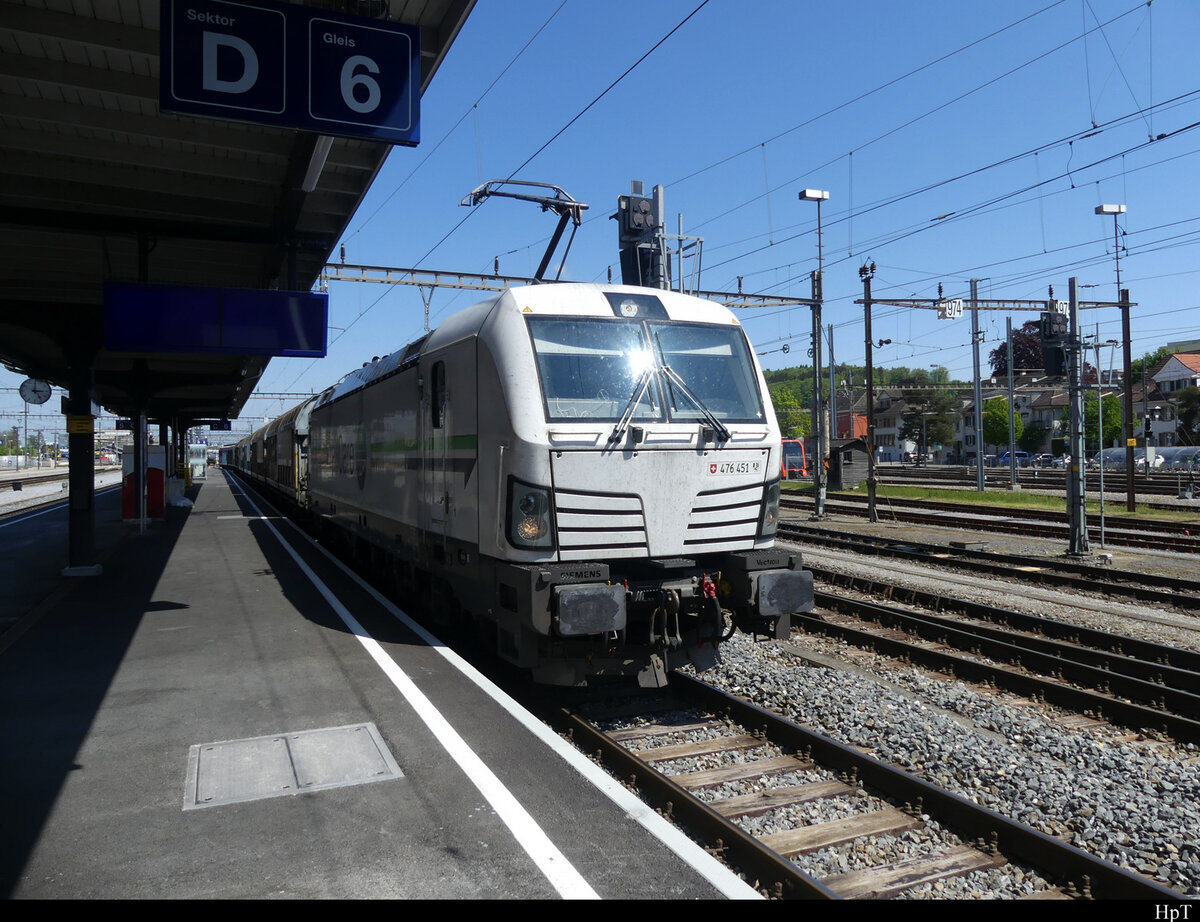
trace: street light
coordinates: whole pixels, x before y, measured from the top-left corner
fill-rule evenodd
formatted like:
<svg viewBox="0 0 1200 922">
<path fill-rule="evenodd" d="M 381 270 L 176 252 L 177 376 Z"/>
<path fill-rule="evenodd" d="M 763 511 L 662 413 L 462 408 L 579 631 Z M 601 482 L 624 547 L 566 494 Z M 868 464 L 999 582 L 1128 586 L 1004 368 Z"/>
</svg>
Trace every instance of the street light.
<svg viewBox="0 0 1200 922">
<path fill-rule="evenodd" d="M 1133 410 L 1130 311 L 1128 300 L 1122 291 L 1120 277 L 1120 243 L 1118 218 L 1127 211 L 1125 204 L 1102 204 L 1095 207 L 1094 212 L 1098 215 L 1112 215 L 1114 230 L 1114 254 L 1116 269 L 1116 281 L 1118 298 L 1122 314 L 1124 397 L 1124 432 L 1126 444 L 1127 510 L 1132 513 L 1135 509 Z"/>
<path fill-rule="evenodd" d="M 825 512 L 825 482 L 823 476 L 823 464 L 826 457 L 823 418 L 823 404 L 821 382 L 821 354 L 823 333 L 821 315 L 823 297 L 822 282 L 823 261 L 821 203 L 829 198 L 828 190 L 804 189 L 798 194 L 801 201 L 815 201 L 817 205 L 817 226 L 818 268 L 812 277 L 813 404 L 815 455 L 813 468 L 814 506 L 814 517 L 822 517 Z"/>
</svg>

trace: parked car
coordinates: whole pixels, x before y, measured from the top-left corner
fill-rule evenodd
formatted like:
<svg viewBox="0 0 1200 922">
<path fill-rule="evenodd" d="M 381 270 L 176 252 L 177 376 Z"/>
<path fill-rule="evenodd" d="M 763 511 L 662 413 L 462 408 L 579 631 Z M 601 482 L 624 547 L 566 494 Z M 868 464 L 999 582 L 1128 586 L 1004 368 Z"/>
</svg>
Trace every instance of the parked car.
<svg viewBox="0 0 1200 922">
<path fill-rule="evenodd" d="M 1030 465 L 1037 467 L 1047 467 L 1051 466 L 1054 460 L 1053 454 L 1045 453 L 1037 453 L 1030 460 Z"/>
<path fill-rule="evenodd" d="M 1022 451 L 1017 451 L 1013 453 L 1018 467 L 1025 467 L 1029 466 L 1030 460 L 1030 456 L 1028 452 Z M 1003 452 L 997 459 L 997 463 L 1001 466 L 1010 466 L 1010 458 L 1008 452 Z"/>
<path fill-rule="evenodd" d="M 1091 469 L 1099 469 L 1102 458 L 1104 470 L 1119 469 L 1125 469 L 1125 448 L 1109 448 L 1095 454 L 1088 460 L 1087 467 Z"/>
</svg>

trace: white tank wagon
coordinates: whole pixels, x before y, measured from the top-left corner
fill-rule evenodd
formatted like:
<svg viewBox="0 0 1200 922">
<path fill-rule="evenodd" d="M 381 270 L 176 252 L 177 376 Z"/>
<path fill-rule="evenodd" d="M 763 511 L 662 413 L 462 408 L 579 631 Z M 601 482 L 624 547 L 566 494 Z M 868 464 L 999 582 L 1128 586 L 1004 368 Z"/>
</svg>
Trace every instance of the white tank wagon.
<svg viewBox="0 0 1200 922">
<path fill-rule="evenodd" d="M 469 615 L 488 627 L 500 655 L 551 684 L 580 684 L 593 675 L 637 675 L 643 685 L 661 685 L 670 669 L 684 664 L 711 665 L 727 629 L 723 606 L 742 630 L 783 634 L 791 614 L 812 607 L 812 579 L 796 555 L 773 548 L 779 496 L 780 436 L 763 379 L 745 334 L 729 310 L 711 302 L 665 291 L 613 286 L 554 284 L 513 289 L 458 313 L 420 340 L 347 376 L 305 408 L 308 471 L 287 471 L 323 534 L 346 536 L 357 555 L 392 573 L 401 588 Z"/>
</svg>

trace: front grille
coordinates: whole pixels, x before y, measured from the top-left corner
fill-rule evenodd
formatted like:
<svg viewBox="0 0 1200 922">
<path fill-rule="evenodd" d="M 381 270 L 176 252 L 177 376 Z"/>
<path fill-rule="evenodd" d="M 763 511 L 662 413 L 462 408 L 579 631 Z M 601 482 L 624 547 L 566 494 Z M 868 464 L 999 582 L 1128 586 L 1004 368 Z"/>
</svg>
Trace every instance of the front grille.
<svg viewBox="0 0 1200 922">
<path fill-rule="evenodd" d="M 587 493 L 556 490 L 554 494 L 557 532 L 560 559 L 565 561 L 602 558 L 647 556 L 648 548 L 645 519 L 640 498 L 632 494 Z"/>
<path fill-rule="evenodd" d="M 685 547 L 698 551 L 735 549 L 752 547 L 757 535 L 764 491 L 761 485 L 753 485 L 701 492 L 696 498 L 688 518 L 687 532 L 684 542 Z"/>
</svg>

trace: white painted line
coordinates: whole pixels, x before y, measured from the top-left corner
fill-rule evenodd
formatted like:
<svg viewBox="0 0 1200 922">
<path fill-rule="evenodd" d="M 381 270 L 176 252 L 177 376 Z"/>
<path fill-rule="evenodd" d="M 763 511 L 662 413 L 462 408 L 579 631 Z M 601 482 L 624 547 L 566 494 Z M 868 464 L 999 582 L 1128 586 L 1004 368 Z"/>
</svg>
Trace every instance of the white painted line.
<svg viewBox="0 0 1200 922">
<path fill-rule="evenodd" d="M 0 523 L 0 528 L 20 523 L 45 514 L 66 508 L 69 501 L 65 499 L 52 500 L 52 505 L 34 512 L 23 514 L 19 511 L 13 513 L 16 518 Z M 97 496 L 120 488 L 120 485 L 96 488 L 92 496 Z"/>
<path fill-rule="evenodd" d="M 46 514 L 63 508 L 67 505 L 64 501 L 51 507 L 27 514 L 15 513 L 21 517 L 0 523 L 0 527 L 5 527 L 27 521 L 38 516 Z"/>
<path fill-rule="evenodd" d="M 247 494 L 246 499 L 298 566 L 356 637 L 450 755 L 475 785 L 559 894 L 565 899 L 599 899 L 597 894 L 550 840 L 535 821 L 396 663 L 357 621 L 328 587 L 309 567 Z"/>
<path fill-rule="evenodd" d="M 494 700 L 540 741 L 564 760 L 629 816 L 662 842 L 682 860 L 704 877 L 723 895 L 731 899 L 753 900 L 763 898 L 756 890 L 652 809 L 579 751 L 565 741 L 466 661 L 361 578 L 322 546 L 311 541 L 305 533 L 288 520 L 293 530 L 353 580 L 396 618 L 420 637 L 486 694 Z"/>
</svg>

